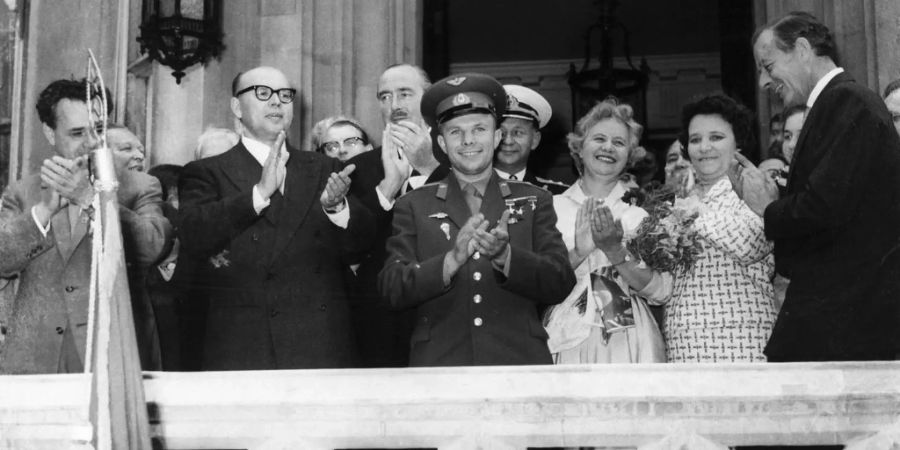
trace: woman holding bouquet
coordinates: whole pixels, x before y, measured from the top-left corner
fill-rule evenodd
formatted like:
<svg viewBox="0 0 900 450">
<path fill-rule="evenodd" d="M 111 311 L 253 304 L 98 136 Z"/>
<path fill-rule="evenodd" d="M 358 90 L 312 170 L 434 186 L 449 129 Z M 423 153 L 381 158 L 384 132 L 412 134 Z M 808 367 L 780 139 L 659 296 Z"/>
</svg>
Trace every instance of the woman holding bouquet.
<svg viewBox="0 0 900 450">
<path fill-rule="evenodd" d="M 645 302 L 637 296 L 658 275 L 629 254 L 624 244 L 647 214 L 644 210 L 625 201 L 626 189 L 620 178 L 628 166 L 644 156 L 637 146 L 643 128 L 633 120 L 632 107 L 610 99 L 599 103 L 578 121 L 575 132 L 568 134 L 568 144 L 580 177 L 567 191 L 554 197 L 554 205 L 558 218 L 557 226 L 569 251 L 569 258 L 579 282 L 566 300 L 547 312 L 545 323 L 550 338 L 548 342 L 556 364 L 586 363 L 663 362 L 665 357 L 661 333 Z"/>
<path fill-rule="evenodd" d="M 737 152 L 753 147 L 753 119 L 750 111 L 727 96 L 716 94 L 703 97 L 685 106 L 682 112 L 682 140 L 685 144 L 696 175 L 696 183 L 689 194 L 699 200 L 699 214 L 692 224 L 703 249 L 691 267 L 686 267 L 676 273 L 673 292 L 665 306 L 665 331 L 668 359 L 672 362 L 745 362 L 766 361 L 763 351 L 772 329 L 777 312 L 774 305 L 772 243 L 766 240 L 762 220 L 735 193 L 728 175 Z M 653 286 L 658 291 L 666 290 Z"/>
</svg>

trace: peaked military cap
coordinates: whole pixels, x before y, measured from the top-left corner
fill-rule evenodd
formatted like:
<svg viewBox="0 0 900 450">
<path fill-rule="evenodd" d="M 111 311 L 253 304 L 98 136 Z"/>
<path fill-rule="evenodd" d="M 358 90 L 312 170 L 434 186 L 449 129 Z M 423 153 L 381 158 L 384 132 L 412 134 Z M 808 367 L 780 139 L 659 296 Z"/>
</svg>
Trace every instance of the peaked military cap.
<svg viewBox="0 0 900 450">
<path fill-rule="evenodd" d="M 519 118 L 527 120 L 532 120 L 539 128 L 543 128 L 549 121 L 552 115 L 552 108 L 545 98 L 535 91 L 529 88 L 519 85 L 513 85 L 509 84 L 504 86 L 507 96 L 507 111 L 503 115 L 504 118 Z"/>
<path fill-rule="evenodd" d="M 434 127 L 453 118 L 464 115 L 478 113 L 491 114 L 499 119 L 505 113 L 507 103 L 505 90 L 499 81 L 488 75 L 477 73 L 464 73 L 447 77 L 436 82 L 424 93 L 421 102 L 421 111 L 424 119 L 430 126 Z"/>
</svg>

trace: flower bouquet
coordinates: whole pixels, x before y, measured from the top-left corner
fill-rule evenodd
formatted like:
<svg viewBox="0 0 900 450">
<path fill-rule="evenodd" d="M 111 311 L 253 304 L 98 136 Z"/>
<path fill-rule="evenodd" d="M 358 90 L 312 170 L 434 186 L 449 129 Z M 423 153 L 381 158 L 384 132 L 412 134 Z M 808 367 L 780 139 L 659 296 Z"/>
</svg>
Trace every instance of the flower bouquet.
<svg viewBox="0 0 900 450">
<path fill-rule="evenodd" d="M 640 206 L 647 211 L 648 215 L 641 223 L 632 238 L 626 243 L 627 249 L 654 270 L 676 274 L 681 274 L 691 269 L 703 250 L 698 233 L 693 227 L 694 222 L 701 212 L 703 205 L 697 197 L 678 198 L 675 194 L 675 190 L 669 186 L 660 185 L 642 195 L 633 195 L 628 197 L 643 200 Z"/>
</svg>

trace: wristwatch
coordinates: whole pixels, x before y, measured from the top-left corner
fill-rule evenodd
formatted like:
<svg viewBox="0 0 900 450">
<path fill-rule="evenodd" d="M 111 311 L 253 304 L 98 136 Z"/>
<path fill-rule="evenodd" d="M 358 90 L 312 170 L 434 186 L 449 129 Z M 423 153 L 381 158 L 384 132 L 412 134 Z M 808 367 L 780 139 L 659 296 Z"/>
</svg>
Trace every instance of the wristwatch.
<svg viewBox="0 0 900 450">
<path fill-rule="evenodd" d="M 611 266 L 617 266 L 627 262 L 634 261 L 635 259 L 627 249 L 622 249 L 623 259 L 619 261 L 610 261 Z"/>
</svg>

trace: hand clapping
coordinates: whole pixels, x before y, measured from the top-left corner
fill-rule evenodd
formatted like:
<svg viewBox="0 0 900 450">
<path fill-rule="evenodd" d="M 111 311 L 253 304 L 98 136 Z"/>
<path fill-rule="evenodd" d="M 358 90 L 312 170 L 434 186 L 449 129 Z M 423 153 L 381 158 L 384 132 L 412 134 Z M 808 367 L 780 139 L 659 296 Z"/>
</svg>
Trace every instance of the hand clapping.
<svg viewBox="0 0 900 450">
<path fill-rule="evenodd" d="M 320 197 L 320 201 L 322 205 L 326 210 L 330 211 L 337 208 L 338 212 L 343 208 L 339 208 L 343 203 L 351 185 L 351 181 L 349 176 L 355 169 L 355 164 L 350 164 L 339 172 L 332 173 L 326 183 L 326 185 Z"/>
<path fill-rule="evenodd" d="M 482 254 L 491 258 L 494 263 L 500 265 L 504 265 L 509 249 L 509 242 L 508 225 L 510 213 L 507 208 L 502 214 L 498 222 L 497 226 L 488 232 L 486 229 L 488 225 L 488 221 L 484 218 L 482 224 L 476 229 L 474 237 L 476 250 Z"/>
<path fill-rule="evenodd" d="M 599 200 L 592 199 L 595 205 L 591 212 L 590 223 L 591 234 L 594 245 L 606 253 L 612 252 L 621 249 L 622 242 L 624 234 L 623 228 L 620 220 L 614 218 L 610 209 Z"/>
<path fill-rule="evenodd" d="M 47 200 L 46 206 L 53 211 L 59 210 L 67 203 L 72 203 L 84 207 L 89 206 L 93 198 L 93 187 L 90 180 L 88 167 L 89 161 L 87 154 L 71 159 L 67 159 L 57 155 L 43 161 L 40 174 L 42 185 L 56 192 L 59 198 L 54 200 L 51 193 Z M 51 206 L 55 202 L 55 209 Z"/>
<path fill-rule="evenodd" d="M 266 199 L 270 198 L 279 187 L 283 184 L 286 172 L 286 168 L 287 158 L 282 157 L 281 151 L 285 138 L 285 134 L 282 130 L 278 135 L 274 144 L 271 148 L 263 166 L 261 178 L 257 186 L 259 193 Z"/>
</svg>

